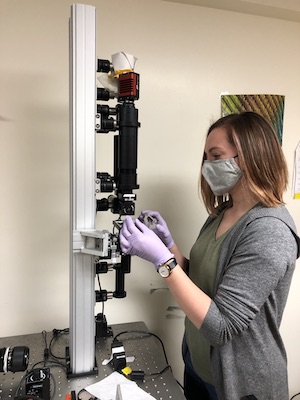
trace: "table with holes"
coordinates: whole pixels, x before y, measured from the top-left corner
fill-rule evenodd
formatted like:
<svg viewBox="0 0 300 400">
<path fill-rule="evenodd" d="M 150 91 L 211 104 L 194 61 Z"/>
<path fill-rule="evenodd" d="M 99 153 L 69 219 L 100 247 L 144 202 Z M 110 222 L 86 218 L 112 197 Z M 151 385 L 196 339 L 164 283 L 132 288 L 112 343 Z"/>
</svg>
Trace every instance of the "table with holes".
<svg viewBox="0 0 300 400">
<path fill-rule="evenodd" d="M 113 370 L 110 364 L 102 366 L 103 360 L 110 358 L 112 338 L 121 332 L 132 331 L 119 336 L 118 340 L 122 341 L 125 350 L 126 356 L 134 356 L 134 361 L 128 365 L 134 370 L 139 371 L 144 371 L 145 375 L 144 381 L 137 381 L 138 385 L 146 392 L 150 394 L 157 400 L 184 400 L 184 396 L 181 388 L 174 378 L 170 369 L 168 368 L 160 374 L 156 375 L 150 375 L 164 370 L 166 366 L 166 361 L 161 344 L 157 338 L 146 333 L 148 330 L 143 322 L 130 323 L 111 325 L 113 337 L 101 338 L 97 339 L 96 344 L 96 359 L 98 368 L 95 375 L 89 375 L 81 377 L 68 377 L 64 368 L 57 365 L 53 365 L 53 361 L 48 363 L 52 377 L 50 385 L 51 389 L 51 400 L 64 400 L 67 393 L 74 391 L 78 394 L 83 389 L 89 385 L 99 381 L 111 374 Z M 10 337 L 0 339 L 0 348 L 6 347 L 25 346 L 29 346 L 30 352 L 28 371 L 37 363 L 43 360 L 43 356 L 45 347 L 45 339 L 42 333 L 33 334 Z M 14 372 L 0 373 L 0 400 L 5 400 L 14 399 L 17 389 L 19 395 L 24 395 L 24 385 L 18 390 L 20 383 L 25 380 L 23 379 L 26 372 Z M 53 343 L 52 352 L 63 364 L 64 360 L 66 347 L 68 347 L 68 335 L 60 335 Z M 52 336 L 52 332 L 47 334 L 48 345 Z M 44 364 L 38 364 L 40 368 Z M 143 331 L 143 333 L 137 331 Z"/>
</svg>

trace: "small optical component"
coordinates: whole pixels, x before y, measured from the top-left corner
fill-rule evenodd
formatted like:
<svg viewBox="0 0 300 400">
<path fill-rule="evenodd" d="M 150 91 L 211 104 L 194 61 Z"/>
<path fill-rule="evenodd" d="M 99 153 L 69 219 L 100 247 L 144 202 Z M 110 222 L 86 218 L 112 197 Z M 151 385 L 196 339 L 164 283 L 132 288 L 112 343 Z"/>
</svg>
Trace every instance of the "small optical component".
<svg viewBox="0 0 300 400">
<path fill-rule="evenodd" d="M 158 221 L 155 217 L 151 216 L 149 213 L 145 213 L 141 218 L 142 221 L 149 229 L 154 230 L 156 228 Z"/>
</svg>

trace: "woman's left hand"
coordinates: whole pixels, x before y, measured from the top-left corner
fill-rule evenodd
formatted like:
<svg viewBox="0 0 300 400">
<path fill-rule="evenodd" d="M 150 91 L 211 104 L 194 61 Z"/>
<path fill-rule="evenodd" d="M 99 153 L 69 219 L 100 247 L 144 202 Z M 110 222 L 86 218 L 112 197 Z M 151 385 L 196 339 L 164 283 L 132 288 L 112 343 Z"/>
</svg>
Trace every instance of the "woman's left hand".
<svg viewBox="0 0 300 400">
<path fill-rule="evenodd" d="M 121 249 L 125 254 L 136 255 L 154 264 L 157 270 L 159 265 L 166 262 L 174 257 L 174 256 L 156 234 L 151 230 L 147 226 L 137 219 L 133 222 L 132 218 L 127 216 L 123 223 L 122 229 L 120 231 L 119 239 L 120 241 Z"/>
</svg>

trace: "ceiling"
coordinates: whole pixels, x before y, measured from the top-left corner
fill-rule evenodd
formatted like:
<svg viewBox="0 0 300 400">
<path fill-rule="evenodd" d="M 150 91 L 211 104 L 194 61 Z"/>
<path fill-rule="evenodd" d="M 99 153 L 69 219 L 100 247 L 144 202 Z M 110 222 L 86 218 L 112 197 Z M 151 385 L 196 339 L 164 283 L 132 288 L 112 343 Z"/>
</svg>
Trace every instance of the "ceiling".
<svg viewBox="0 0 300 400">
<path fill-rule="evenodd" d="M 171 2 L 213 8 L 244 13 L 291 21 L 300 22 L 300 0 L 162 0 Z"/>
</svg>

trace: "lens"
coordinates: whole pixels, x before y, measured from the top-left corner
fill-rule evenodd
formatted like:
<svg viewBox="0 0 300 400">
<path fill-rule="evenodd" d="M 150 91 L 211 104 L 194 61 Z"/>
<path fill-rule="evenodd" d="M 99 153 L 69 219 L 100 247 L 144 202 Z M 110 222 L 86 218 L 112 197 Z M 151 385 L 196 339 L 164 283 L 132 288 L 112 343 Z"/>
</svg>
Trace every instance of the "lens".
<svg viewBox="0 0 300 400">
<path fill-rule="evenodd" d="M 29 348 L 25 346 L 18 346 L 11 348 L 0 348 L 0 372 L 5 372 L 12 371 L 10 372 L 25 371 L 28 365 L 29 359 Z"/>
</svg>

